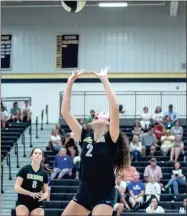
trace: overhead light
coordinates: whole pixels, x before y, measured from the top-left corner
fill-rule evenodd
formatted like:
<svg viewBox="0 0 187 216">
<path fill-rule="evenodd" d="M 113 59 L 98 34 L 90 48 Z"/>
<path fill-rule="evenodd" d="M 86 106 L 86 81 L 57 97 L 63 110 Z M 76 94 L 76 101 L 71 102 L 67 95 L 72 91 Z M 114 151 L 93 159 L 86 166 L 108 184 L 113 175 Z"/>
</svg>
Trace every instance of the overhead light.
<svg viewBox="0 0 187 216">
<path fill-rule="evenodd" d="M 101 2 L 103 3 L 99 3 L 99 7 L 127 7 L 128 5 L 128 3 L 126 2 L 107 2 L 109 3 L 103 2 L 105 3 Z"/>
</svg>

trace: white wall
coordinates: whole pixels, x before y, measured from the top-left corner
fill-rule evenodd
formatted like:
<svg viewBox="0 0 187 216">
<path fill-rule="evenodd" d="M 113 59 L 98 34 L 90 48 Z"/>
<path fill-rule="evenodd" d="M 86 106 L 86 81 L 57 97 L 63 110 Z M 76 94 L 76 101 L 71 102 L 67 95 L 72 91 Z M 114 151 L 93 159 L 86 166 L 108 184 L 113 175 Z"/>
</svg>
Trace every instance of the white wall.
<svg viewBox="0 0 187 216">
<path fill-rule="evenodd" d="M 80 35 L 79 67 L 90 69 L 98 69 L 104 65 L 112 65 L 111 72 L 184 72 L 185 70 L 181 68 L 181 64 L 186 62 L 186 15 L 184 5 L 179 8 L 179 14 L 175 17 L 169 17 L 169 5 L 162 7 L 158 6 L 152 7 L 131 7 L 124 9 L 104 9 L 89 7 L 77 14 L 73 14 L 67 13 L 61 8 L 3 8 L 1 17 L 2 33 L 10 33 L 13 35 L 12 62 L 12 73 L 45 73 L 58 72 L 55 68 L 56 40 L 56 35 L 60 33 L 64 34 L 75 33 Z"/>
<path fill-rule="evenodd" d="M 59 108 L 60 104 L 59 97 L 59 92 L 64 91 L 65 85 L 64 83 L 60 84 L 59 83 L 47 84 L 1 84 L 2 97 L 32 97 L 33 115 L 34 121 L 36 117 L 41 115 L 41 110 L 44 109 L 46 104 L 50 105 L 49 106 L 49 122 L 54 123 L 58 121 L 59 115 Z M 124 93 L 131 91 L 146 91 L 146 95 L 151 91 L 168 91 L 169 95 L 171 92 L 182 91 L 186 91 L 186 83 L 112 83 L 112 88 L 116 91 L 124 91 Z M 167 109 L 168 104 L 171 103 L 175 105 L 175 108 L 177 108 L 179 113 L 185 112 L 186 116 L 186 97 L 173 97 L 168 96 L 163 100 L 165 101 L 163 109 Z M 73 91 L 104 91 L 103 87 L 101 83 L 75 83 L 73 87 Z M 136 106 L 139 114 L 141 113 L 142 107 L 146 105 L 149 107 L 151 112 L 153 111 L 156 105 L 160 105 L 159 102 L 159 97 L 152 97 L 140 98 L 140 99 Z M 105 97 L 97 102 L 99 96 L 95 96 L 95 98 L 90 100 L 88 105 L 86 115 L 92 107 L 95 111 L 100 111 L 105 110 L 107 105 Z M 133 96 L 128 96 L 124 98 L 119 96 L 119 103 L 122 103 L 127 111 L 128 116 L 134 108 L 134 101 Z M 72 108 L 74 114 L 75 114 L 82 109 L 83 111 L 83 105 L 81 102 L 82 98 L 75 96 L 72 103 L 73 103 Z M 176 90 L 176 86 L 179 86 L 179 90 Z"/>
</svg>

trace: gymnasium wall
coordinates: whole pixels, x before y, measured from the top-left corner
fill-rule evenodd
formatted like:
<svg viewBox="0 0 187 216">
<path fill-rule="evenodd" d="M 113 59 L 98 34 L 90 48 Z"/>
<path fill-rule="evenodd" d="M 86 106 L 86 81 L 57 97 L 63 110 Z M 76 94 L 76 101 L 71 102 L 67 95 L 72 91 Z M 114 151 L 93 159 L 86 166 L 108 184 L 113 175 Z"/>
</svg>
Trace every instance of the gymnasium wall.
<svg viewBox="0 0 187 216">
<path fill-rule="evenodd" d="M 104 65 L 112 65 L 111 72 L 125 72 L 129 73 L 140 72 L 164 72 L 168 73 L 173 72 L 183 72 L 186 70 L 182 68 L 182 63 L 186 63 L 186 16 L 184 4 L 181 1 L 177 17 L 169 17 L 169 6 L 139 7 L 133 7 L 113 9 L 86 7 L 83 11 L 77 14 L 66 13 L 62 8 L 3 8 L 1 20 L 2 28 L 2 33 L 9 33 L 13 35 L 12 62 L 12 66 L 11 73 L 48 73 L 61 72 L 62 70 L 55 69 L 56 37 L 58 33 L 67 34 L 72 33 L 80 35 L 79 66 L 89 70 L 98 69 Z"/>
<path fill-rule="evenodd" d="M 33 118 L 35 121 L 36 116 L 41 116 L 41 110 L 44 109 L 46 104 L 50 105 L 49 106 L 49 122 L 54 123 L 58 121 L 59 117 L 60 98 L 59 93 L 65 89 L 65 83 L 48 83 L 28 84 L 1 84 L 1 93 L 2 97 L 24 97 L 28 96 L 32 97 L 33 114 Z M 186 83 L 111 83 L 112 87 L 115 91 L 122 91 L 125 93 L 131 91 L 146 91 L 148 95 L 150 91 L 157 91 L 155 92 L 163 91 L 167 91 L 168 96 L 166 97 L 166 101 L 163 109 L 166 110 L 169 102 L 174 104 L 176 109 L 176 104 L 180 113 L 184 114 L 186 110 L 186 97 L 184 96 L 175 97 L 169 95 L 173 92 L 182 91 L 186 91 Z M 73 91 L 104 91 L 103 87 L 101 83 L 75 83 L 73 87 Z M 145 105 L 149 107 L 151 112 L 153 112 L 156 105 L 161 105 L 157 99 L 158 97 L 154 97 L 149 97 L 148 96 L 149 100 L 140 101 L 136 105 L 137 109 L 141 114 L 142 107 Z M 128 115 L 133 112 L 134 108 L 134 97 L 128 96 L 127 99 L 119 98 L 119 102 L 124 105 L 126 111 Z M 89 103 L 94 106 L 87 108 L 86 114 L 90 114 L 89 113 L 90 108 L 92 108 L 98 111 L 105 109 L 106 105 L 106 98 L 102 97 L 100 101 L 96 105 L 96 101 L 98 101 L 98 97 L 95 97 L 95 99 Z M 77 96 L 78 100 L 75 99 L 72 105 L 72 110 L 74 114 L 78 113 L 81 108 L 83 112 L 84 107 L 79 98 L 81 98 Z M 176 90 L 177 85 L 180 89 Z M 97 110 L 97 108 L 99 104 L 99 109 Z M 180 104 L 180 110 L 179 107 L 179 102 Z"/>
</svg>

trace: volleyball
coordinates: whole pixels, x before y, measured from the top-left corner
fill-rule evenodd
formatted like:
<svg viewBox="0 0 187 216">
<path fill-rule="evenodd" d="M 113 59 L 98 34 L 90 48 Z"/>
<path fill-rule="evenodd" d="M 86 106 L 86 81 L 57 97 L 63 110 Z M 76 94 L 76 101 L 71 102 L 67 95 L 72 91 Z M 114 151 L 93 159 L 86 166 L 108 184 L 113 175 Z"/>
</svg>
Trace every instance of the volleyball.
<svg viewBox="0 0 187 216">
<path fill-rule="evenodd" d="M 69 0 L 65 0 L 67 1 L 61 1 L 61 3 L 64 9 L 68 12 L 76 13 L 81 11 L 85 6 L 86 4 L 86 0 L 75 1 Z"/>
</svg>

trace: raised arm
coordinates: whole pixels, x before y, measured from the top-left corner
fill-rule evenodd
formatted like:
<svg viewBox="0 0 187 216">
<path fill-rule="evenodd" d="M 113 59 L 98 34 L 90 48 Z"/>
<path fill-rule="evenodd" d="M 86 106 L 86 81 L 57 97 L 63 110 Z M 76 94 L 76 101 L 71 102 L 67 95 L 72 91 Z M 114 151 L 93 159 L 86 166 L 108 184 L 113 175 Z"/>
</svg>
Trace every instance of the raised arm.
<svg viewBox="0 0 187 216">
<path fill-rule="evenodd" d="M 73 84 L 78 77 L 84 72 L 82 69 L 81 71 L 73 72 L 71 76 L 68 80 L 66 88 L 64 92 L 63 98 L 62 101 L 61 110 L 61 114 L 68 125 L 73 133 L 75 134 L 76 138 L 76 139 L 80 141 L 81 137 L 82 127 L 78 122 L 71 112 L 71 96 L 72 88 Z"/>
<path fill-rule="evenodd" d="M 94 72 L 97 77 L 100 78 L 101 82 L 102 82 L 106 93 L 109 104 L 110 118 L 110 123 L 109 130 L 111 138 L 115 144 L 119 136 L 119 106 L 116 95 L 115 94 L 111 87 L 110 83 L 107 76 L 107 72 L 109 68 L 110 67 L 104 67 L 106 68 L 102 69 L 100 73 L 96 73 Z"/>
</svg>

